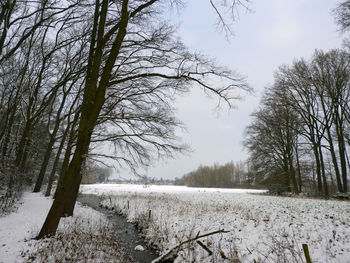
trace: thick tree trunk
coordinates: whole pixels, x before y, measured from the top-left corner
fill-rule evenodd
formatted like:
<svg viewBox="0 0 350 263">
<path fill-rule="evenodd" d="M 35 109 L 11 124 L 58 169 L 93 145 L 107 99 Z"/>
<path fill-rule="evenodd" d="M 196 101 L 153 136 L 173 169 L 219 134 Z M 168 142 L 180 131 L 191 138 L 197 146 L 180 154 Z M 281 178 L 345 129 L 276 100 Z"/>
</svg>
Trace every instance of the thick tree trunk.
<svg viewBox="0 0 350 263">
<path fill-rule="evenodd" d="M 51 208 L 46 219 L 42 228 L 38 236 L 37 237 L 38 239 L 43 238 L 46 236 L 50 236 L 55 235 L 60 219 L 63 214 L 64 208 L 67 202 L 67 198 L 69 198 L 66 193 L 69 193 L 69 188 L 74 185 L 79 185 L 80 181 L 80 172 L 83 155 L 79 150 L 76 151 L 67 171 L 66 175 L 63 177 L 63 181 L 60 190 L 59 190 Z"/>
<path fill-rule="evenodd" d="M 62 182 L 57 189 L 57 195 L 41 230 L 37 238 L 39 239 L 46 236 L 55 235 L 60 219 L 64 214 L 66 207 L 71 207 L 73 202 L 73 208 L 76 200 L 75 193 L 79 188 L 81 179 L 81 167 L 87 155 L 91 137 L 97 118 L 103 104 L 104 98 L 104 92 L 102 96 L 96 97 L 94 101 L 90 98 L 83 100 L 82 111 L 78 131 L 78 137 L 75 152 L 66 172 L 62 177 Z M 87 93 L 92 87 L 87 84 L 85 88 Z"/>
<path fill-rule="evenodd" d="M 55 235 L 56 232 L 58 227 L 61 216 L 63 211 L 65 199 L 64 201 L 64 193 L 62 190 L 61 192 L 54 201 L 47 216 L 43 226 L 42 227 L 40 232 L 37 237 L 37 239 L 46 238 L 44 237 Z"/>
<path fill-rule="evenodd" d="M 79 188 L 81 177 L 81 166 L 87 154 L 92 132 L 97 118 L 96 112 L 99 112 L 101 108 L 97 108 L 96 104 L 82 106 L 82 116 L 79 124 L 77 145 L 76 146 L 75 152 L 67 170 L 62 177 L 62 183 L 58 186 L 56 198 L 55 199 L 43 226 L 37 238 L 39 239 L 48 236 L 55 235 L 60 219 L 64 213 L 65 206 L 70 203 L 75 189 Z"/>
<path fill-rule="evenodd" d="M 103 51 L 103 33 L 106 20 L 106 16 L 108 8 L 108 1 L 104 0 L 101 6 L 101 11 L 99 6 L 96 1 L 94 25 L 93 31 L 98 30 L 98 35 L 96 50 L 95 50 L 95 35 L 92 33 L 91 43 L 87 73 L 81 110 L 81 116 L 78 131 L 77 143 L 73 157 L 67 171 L 62 178 L 62 184 L 58 190 L 57 196 L 51 208 L 43 226 L 37 238 L 41 238 L 55 234 L 61 217 L 67 207 L 74 206 L 76 198 L 76 194 L 79 189 L 81 178 L 81 167 L 87 155 L 92 133 L 97 119 L 105 100 L 105 95 L 110 76 L 121 47 L 123 40 L 125 36 L 129 18 L 128 5 L 128 0 L 123 0 L 122 5 L 119 29 L 106 61 L 101 76 L 100 73 Z"/>
<path fill-rule="evenodd" d="M 69 165 L 69 160 L 71 155 L 72 149 L 73 148 L 72 144 L 68 145 L 67 144 L 67 148 L 65 154 L 63 163 L 61 167 L 61 171 L 58 179 L 57 184 L 56 190 L 53 196 L 54 200 L 56 197 L 58 192 L 61 187 L 63 181 L 63 177 L 64 177 Z"/>
<path fill-rule="evenodd" d="M 67 199 L 63 212 L 63 216 L 67 217 L 69 216 L 73 216 L 75 205 L 79 192 L 80 183 L 82 175 L 81 177 L 80 175 L 79 184 L 74 184 L 74 188 L 72 187 L 67 195 Z"/>
<path fill-rule="evenodd" d="M 284 155 L 283 164 L 284 177 L 284 181 L 285 187 L 286 187 L 288 192 L 291 191 L 290 181 L 291 181 L 290 175 L 288 167 L 288 162 L 286 157 Z"/>
<path fill-rule="evenodd" d="M 7 131 L 5 135 L 5 137 L 3 141 L 2 150 L 2 154 L 1 159 L 2 157 L 2 162 L 3 164 L 5 160 L 8 152 L 8 146 L 10 142 L 10 137 L 12 129 L 12 123 L 9 123 L 8 127 L 6 127 Z"/>
</svg>

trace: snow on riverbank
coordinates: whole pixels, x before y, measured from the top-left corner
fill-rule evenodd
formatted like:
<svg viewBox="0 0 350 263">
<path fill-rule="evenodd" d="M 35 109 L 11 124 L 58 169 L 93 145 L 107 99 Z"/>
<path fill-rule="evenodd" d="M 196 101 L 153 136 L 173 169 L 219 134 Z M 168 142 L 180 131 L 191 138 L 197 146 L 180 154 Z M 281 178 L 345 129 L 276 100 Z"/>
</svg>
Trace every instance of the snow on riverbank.
<svg viewBox="0 0 350 263">
<path fill-rule="evenodd" d="M 46 198 L 40 193 L 27 193 L 24 194 L 17 211 L 5 216 L 0 217 L 0 263 L 33 262 L 41 263 L 66 262 L 133 262 L 116 241 L 114 233 L 104 215 L 90 208 L 77 204 L 74 213 L 74 217 L 65 218 L 61 220 L 57 233 L 54 237 L 45 239 L 38 241 L 32 239 L 38 234 L 41 227 L 52 204 L 52 198 Z"/>
<path fill-rule="evenodd" d="M 309 246 L 312 262 L 338 262 L 345 263 L 350 262 L 350 203 L 346 202 L 266 196 L 247 194 L 247 192 L 258 193 L 262 191 L 222 189 L 192 188 L 173 186 L 151 186 L 146 188 L 139 185 L 120 185 L 107 184 L 103 185 L 81 185 L 81 192 L 86 193 L 113 196 L 105 199 L 104 204 L 113 207 L 127 215 L 128 220 L 143 223 L 147 238 L 157 245 L 163 252 L 180 242 L 197 235 L 198 231 L 202 234 L 220 229 L 228 230 L 231 232 L 208 237 L 202 241 L 214 252 L 212 256 L 208 256 L 208 252 L 196 244 L 188 247 L 181 252 L 177 262 L 190 261 L 194 259 L 198 262 L 226 262 L 225 256 L 231 260 L 238 258 L 244 262 L 260 261 L 273 262 L 283 261 L 283 257 L 288 257 L 289 262 L 303 262 L 304 258 L 301 246 L 305 243 Z"/>
</svg>

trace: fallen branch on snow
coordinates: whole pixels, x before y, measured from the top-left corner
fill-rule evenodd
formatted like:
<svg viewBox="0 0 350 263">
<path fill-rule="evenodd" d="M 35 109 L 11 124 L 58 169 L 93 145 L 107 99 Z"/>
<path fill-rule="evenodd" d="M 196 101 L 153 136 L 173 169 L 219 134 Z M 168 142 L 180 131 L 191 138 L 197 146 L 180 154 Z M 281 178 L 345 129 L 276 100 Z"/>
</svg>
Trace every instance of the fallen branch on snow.
<svg viewBox="0 0 350 263">
<path fill-rule="evenodd" d="M 219 230 L 208 233 L 201 235 L 199 235 L 199 233 L 193 238 L 191 238 L 180 243 L 176 245 L 168 250 L 162 255 L 152 261 L 151 263 L 157 263 L 161 262 L 167 257 L 175 250 L 187 243 L 198 240 L 198 239 L 212 235 L 220 233 L 225 233 L 229 232 L 222 229 L 220 230 Z"/>
</svg>

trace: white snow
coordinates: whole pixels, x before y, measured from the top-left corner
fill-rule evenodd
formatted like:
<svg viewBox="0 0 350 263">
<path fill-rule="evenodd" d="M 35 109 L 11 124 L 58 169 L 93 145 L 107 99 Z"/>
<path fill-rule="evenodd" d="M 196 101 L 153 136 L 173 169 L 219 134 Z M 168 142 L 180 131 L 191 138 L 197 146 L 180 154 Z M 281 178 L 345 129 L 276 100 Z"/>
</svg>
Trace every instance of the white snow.
<svg viewBox="0 0 350 263">
<path fill-rule="evenodd" d="M 208 256 L 208 252 L 199 246 L 186 247 L 179 255 L 177 262 L 189 261 L 202 262 L 227 262 L 226 257 L 232 260 L 237 257 L 244 262 L 260 261 L 269 262 L 304 262 L 302 244 L 308 244 L 312 262 L 336 262 L 345 263 L 350 262 L 350 202 L 339 201 L 265 196 L 247 193 L 258 193 L 262 191 L 226 189 L 193 188 L 174 186 L 156 186 L 99 184 L 101 185 L 82 185 L 80 189 L 83 193 L 106 195 L 111 195 L 102 203 L 107 206 L 113 206 L 117 210 L 127 215 L 128 220 L 141 222 L 144 226 L 146 237 L 160 248 L 163 252 L 175 245 L 194 236 L 199 232 L 203 234 L 220 229 L 229 230 L 229 233 L 214 235 L 201 240 L 210 249 L 214 252 L 212 256 Z"/>
<path fill-rule="evenodd" d="M 124 192 L 143 193 L 172 193 L 176 194 L 187 193 L 201 192 L 212 193 L 263 193 L 267 190 L 245 189 L 241 189 L 219 188 L 210 188 L 188 187 L 184 186 L 164 185 L 149 185 L 127 184 L 93 184 L 91 185 L 81 185 L 80 190 L 85 194 L 103 194 L 105 195 Z"/>
<path fill-rule="evenodd" d="M 24 193 L 22 202 L 23 203 L 16 212 L 10 214 L 4 217 L 0 217 L 0 262 L 5 263 L 20 262 L 19 254 L 28 245 L 24 240 L 33 238 L 33 232 L 40 230 L 52 203 L 52 198 L 44 198 L 41 193 Z"/>
<path fill-rule="evenodd" d="M 84 193 L 90 193 L 113 196 L 105 198 L 104 205 L 111 206 L 127 215 L 129 221 L 138 221 L 144 227 L 146 237 L 160 248 L 163 252 L 179 243 L 199 234 L 203 234 L 220 229 L 226 230 L 230 232 L 207 237 L 200 240 L 213 252 L 212 256 L 196 243 L 187 245 L 179 254 L 177 262 L 191 261 L 200 262 L 229 262 L 225 257 L 231 259 L 238 258 L 243 262 L 261 261 L 266 257 L 265 262 L 283 262 L 282 256 L 288 257 L 288 262 L 304 262 L 301 246 L 305 243 L 309 246 L 312 262 L 334 262 L 345 263 L 350 262 L 350 203 L 341 201 L 307 199 L 266 196 L 246 193 L 262 191 L 222 189 L 192 188 L 173 186 L 110 185 L 82 185 L 80 190 Z M 40 193 L 25 193 L 17 212 L 0 218 L 0 263 L 7 263 L 21 262 L 25 261 L 21 256 L 21 251 L 32 251 L 40 247 L 36 241 L 28 241 L 37 234 L 44 221 L 48 211 L 52 203 L 52 199 L 43 197 Z M 78 205 L 74 213 L 88 219 L 101 220 L 101 214 Z M 72 219 L 63 219 L 60 225 L 61 232 L 65 231 L 67 225 L 73 223 Z"/>
<path fill-rule="evenodd" d="M 142 245 L 138 245 L 133 249 L 136 251 L 144 251 L 145 249 Z"/>
<path fill-rule="evenodd" d="M 108 221 L 102 214 L 90 208 L 77 204 L 74 213 L 74 217 L 61 219 L 58 231 L 61 235 L 61 238 L 70 237 L 77 239 L 68 241 L 65 248 L 62 244 L 54 245 L 55 239 L 45 239 L 38 241 L 32 239 L 39 233 L 41 226 L 42 226 L 53 201 L 51 197 L 45 197 L 40 193 L 31 193 L 25 192 L 17 211 L 5 216 L 0 217 L 0 263 L 5 263 L 28 262 L 26 258 L 34 253 L 37 257 L 36 260 L 31 262 L 55 262 L 67 256 L 73 258 L 73 255 L 78 253 L 74 250 L 74 246 L 78 245 L 85 255 L 91 256 L 83 248 L 84 244 L 70 232 L 74 231 L 82 234 L 86 233 L 90 234 L 99 233 L 102 231 L 108 231 Z M 100 251 L 94 251 L 96 260 L 91 262 L 95 262 L 100 258 L 104 258 L 105 255 L 99 255 Z M 46 247 L 51 244 L 51 249 L 56 245 L 55 255 Z M 104 246 L 105 251 L 112 248 Z M 39 255 L 34 252 L 38 249 L 40 250 Z M 112 251 L 107 253 L 112 255 Z M 108 232 L 103 234 L 107 236 Z M 79 242 L 79 244 L 74 243 Z M 91 244 L 86 245 L 91 246 Z"/>
</svg>

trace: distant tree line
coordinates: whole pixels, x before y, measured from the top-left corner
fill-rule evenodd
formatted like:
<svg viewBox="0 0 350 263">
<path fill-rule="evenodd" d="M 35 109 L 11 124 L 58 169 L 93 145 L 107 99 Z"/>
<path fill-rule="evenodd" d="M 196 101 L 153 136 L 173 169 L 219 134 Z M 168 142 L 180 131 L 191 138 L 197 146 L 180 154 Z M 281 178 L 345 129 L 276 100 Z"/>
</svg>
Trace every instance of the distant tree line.
<svg viewBox="0 0 350 263">
<path fill-rule="evenodd" d="M 192 187 L 206 187 L 229 188 L 243 188 L 260 187 L 256 185 L 253 177 L 247 166 L 244 162 L 238 162 L 236 163 L 230 162 L 224 165 L 215 164 L 212 166 L 201 166 L 196 170 L 186 174 L 180 178 L 175 179 L 175 184 L 180 185 L 184 185 Z"/>
</svg>

